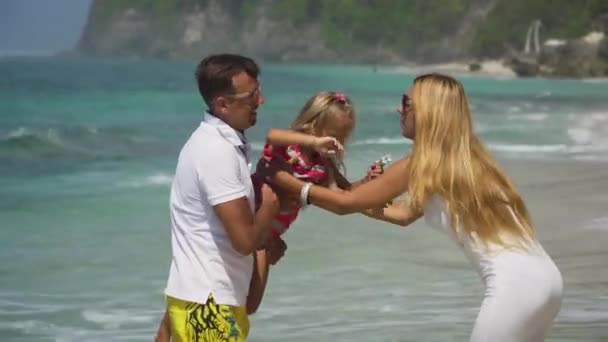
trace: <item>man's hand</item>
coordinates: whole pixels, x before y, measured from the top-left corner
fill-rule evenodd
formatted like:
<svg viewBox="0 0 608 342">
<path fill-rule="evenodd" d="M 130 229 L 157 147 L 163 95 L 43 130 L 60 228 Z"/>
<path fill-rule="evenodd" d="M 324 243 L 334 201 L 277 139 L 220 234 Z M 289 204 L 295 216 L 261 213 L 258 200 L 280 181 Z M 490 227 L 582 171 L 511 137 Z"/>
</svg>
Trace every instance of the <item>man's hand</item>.
<svg viewBox="0 0 608 342">
<path fill-rule="evenodd" d="M 261 202 L 260 207 L 264 207 L 274 213 L 273 218 L 279 211 L 280 207 L 280 203 L 277 195 L 269 185 L 265 183 L 263 183 L 260 190 L 261 196 Z"/>
<path fill-rule="evenodd" d="M 291 165 L 294 164 L 284 160 L 281 156 L 277 155 L 273 155 L 270 161 L 261 158 L 257 165 L 255 174 L 259 177 L 265 181 L 270 181 L 275 174 L 280 171 L 285 171 L 291 174 L 293 171 Z"/>
<path fill-rule="evenodd" d="M 283 257 L 286 250 L 287 246 L 285 242 L 281 237 L 277 236 L 278 237 L 270 237 L 267 242 L 265 246 L 267 254 L 269 264 L 274 265 Z"/>
</svg>

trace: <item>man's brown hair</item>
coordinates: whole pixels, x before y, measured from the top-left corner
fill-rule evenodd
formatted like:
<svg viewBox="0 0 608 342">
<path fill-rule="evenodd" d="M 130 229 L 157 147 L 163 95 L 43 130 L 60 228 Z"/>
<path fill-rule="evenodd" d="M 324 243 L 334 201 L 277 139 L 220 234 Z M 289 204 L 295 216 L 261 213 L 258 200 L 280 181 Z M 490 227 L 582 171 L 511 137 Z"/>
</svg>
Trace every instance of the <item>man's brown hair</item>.
<svg viewBox="0 0 608 342">
<path fill-rule="evenodd" d="M 244 56 L 233 54 L 219 54 L 206 57 L 199 63 L 196 69 L 196 78 L 199 92 L 207 105 L 211 110 L 213 100 L 219 96 L 233 94 L 235 91 L 232 84 L 232 78 L 237 75 L 243 72 L 247 73 L 251 78 L 257 78 L 260 71 L 259 67 L 255 61 L 250 58 Z"/>
</svg>

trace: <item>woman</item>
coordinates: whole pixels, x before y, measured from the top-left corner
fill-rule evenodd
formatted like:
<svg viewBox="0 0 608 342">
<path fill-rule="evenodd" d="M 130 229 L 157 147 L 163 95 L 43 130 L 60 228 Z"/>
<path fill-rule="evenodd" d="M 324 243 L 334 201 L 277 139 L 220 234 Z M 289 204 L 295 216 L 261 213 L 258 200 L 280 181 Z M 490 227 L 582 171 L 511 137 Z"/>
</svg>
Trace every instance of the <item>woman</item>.
<svg viewBox="0 0 608 342">
<path fill-rule="evenodd" d="M 402 134 L 414 142 L 411 155 L 394 163 L 383 175 L 348 192 L 337 192 L 297 180 L 275 163 L 266 165 L 269 179 L 285 190 L 300 194 L 301 202 L 312 204 L 341 215 L 353 213 L 376 207 L 374 217 L 405 226 L 423 215 L 429 224 L 447 233 L 466 255 L 480 275 L 485 287 L 484 298 L 470 340 L 477 342 L 535 342 L 543 340 L 561 306 L 562 278 L 558 269 L 536 238 L 526 206 L 512 183 L 474 133 L 467 99 L 462 85 L 452 77 L 436 74 L 427 74 L 416 78 L 411 88 L 403 96 L 400 110 Z M 407 200 L 387 206 L 392 199 L 407 194 Z"/>
</svg>

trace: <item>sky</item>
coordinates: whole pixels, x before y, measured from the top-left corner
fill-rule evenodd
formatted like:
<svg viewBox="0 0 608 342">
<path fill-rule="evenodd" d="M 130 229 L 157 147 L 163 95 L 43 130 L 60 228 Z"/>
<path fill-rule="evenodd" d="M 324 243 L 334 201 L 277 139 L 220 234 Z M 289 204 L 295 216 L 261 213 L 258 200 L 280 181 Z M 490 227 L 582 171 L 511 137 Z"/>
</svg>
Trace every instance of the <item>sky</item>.
<svg viewBox="0 0 608 342">
<path fill-rule="evenodd" d="M 91 0 L 0 0 L 0 54 L 13 52 L 48 53 L 56 52 L 72 48 L 78 40 L 86 22 Z"/>
</svg>

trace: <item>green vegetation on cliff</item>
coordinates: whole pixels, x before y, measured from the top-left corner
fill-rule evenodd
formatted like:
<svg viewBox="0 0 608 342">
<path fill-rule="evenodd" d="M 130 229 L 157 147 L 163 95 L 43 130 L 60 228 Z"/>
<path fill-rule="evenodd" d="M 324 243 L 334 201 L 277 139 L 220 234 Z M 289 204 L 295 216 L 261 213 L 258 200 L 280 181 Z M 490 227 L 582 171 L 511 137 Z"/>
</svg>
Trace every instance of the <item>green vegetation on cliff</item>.
<svg viewBox="0 0 608 342">
<path fill-rule="evenodd" d="M 180 14 L 181 10 L 185 9 L 185 3 L 188 1 L 178 0 L 130 0 L 126 1 L 122 0 L 94 0 L 91 6 L 88 25 L 92 25 L 90 28 L 91 32 L 98 32 L 104 30 L 112 21 L 116 15 L 124 14 L 126 10 L 132 8 L 140 11 L 150 17 L 159 25 L 160 32 L 173 33 L 178 18 Z M 190 1 L 193 5 L 197 2 L 205 2 L 203 1 Z"/>
<path fill-rule="evenodd" d="M 436 60 L 443 56 L 482 57 L 503 55 L 508 45 L 520 49 L 530 23 L 536 19 L 542 20 L 541 38 L 569 38 L 583 35 L 593 28 L 594 18 L 608 11 L 608 0 L 368 0 L 128 0 L 93 0 L 88 26 L 80 46 L 87 50 L 88 45 L 95 44 L 95 37 L 105 30 L 117 16 L 124 15 L 128 9 L 134 9 L 152 23 L 151 28 L 155 37 L 176 41 L 181 17 L 195 9 L 204 10 L 212 4 L 220 7 L 234 19 L 234 25 L 239 25 L 241 31 L 247 27 L 247 23 L 256 22 L 260 13 L 259 9 L 264 8 L 263 14 L 271 20 L 300 28 L 315 26 L 319 29 L 321 38 L 330 49 L 348 54 L 357 51 L 384 49 L 409 58 L 426 59 L 431 53 Z M 441 40 L 448 41 L 447 45 L 438 45 Z M 452 49 L 458 53 L 447 53 Z"/>
<path fill-rule="evenodd" d="M 315 0 L 292 0 L 288 1 L 278 1 L 272 8 L 271 14 L 275 20 L 286 19 L 297 25 L 304 25 L 311 22 L 319 24 L 324 37 L 330 45 L 340 48 L 356 47 L 362 45 L 374 47 L 380 46 L 396 48 L 396 50 L 404 50 L 414 48 L 418 42 L 439 39 L 450 33 L 458 26 L 460 19 L 467 9 L 468 0 L 414 0 L 410 1 L 392 0 L 337 0 L 329 1 Z"/>
</svg>

